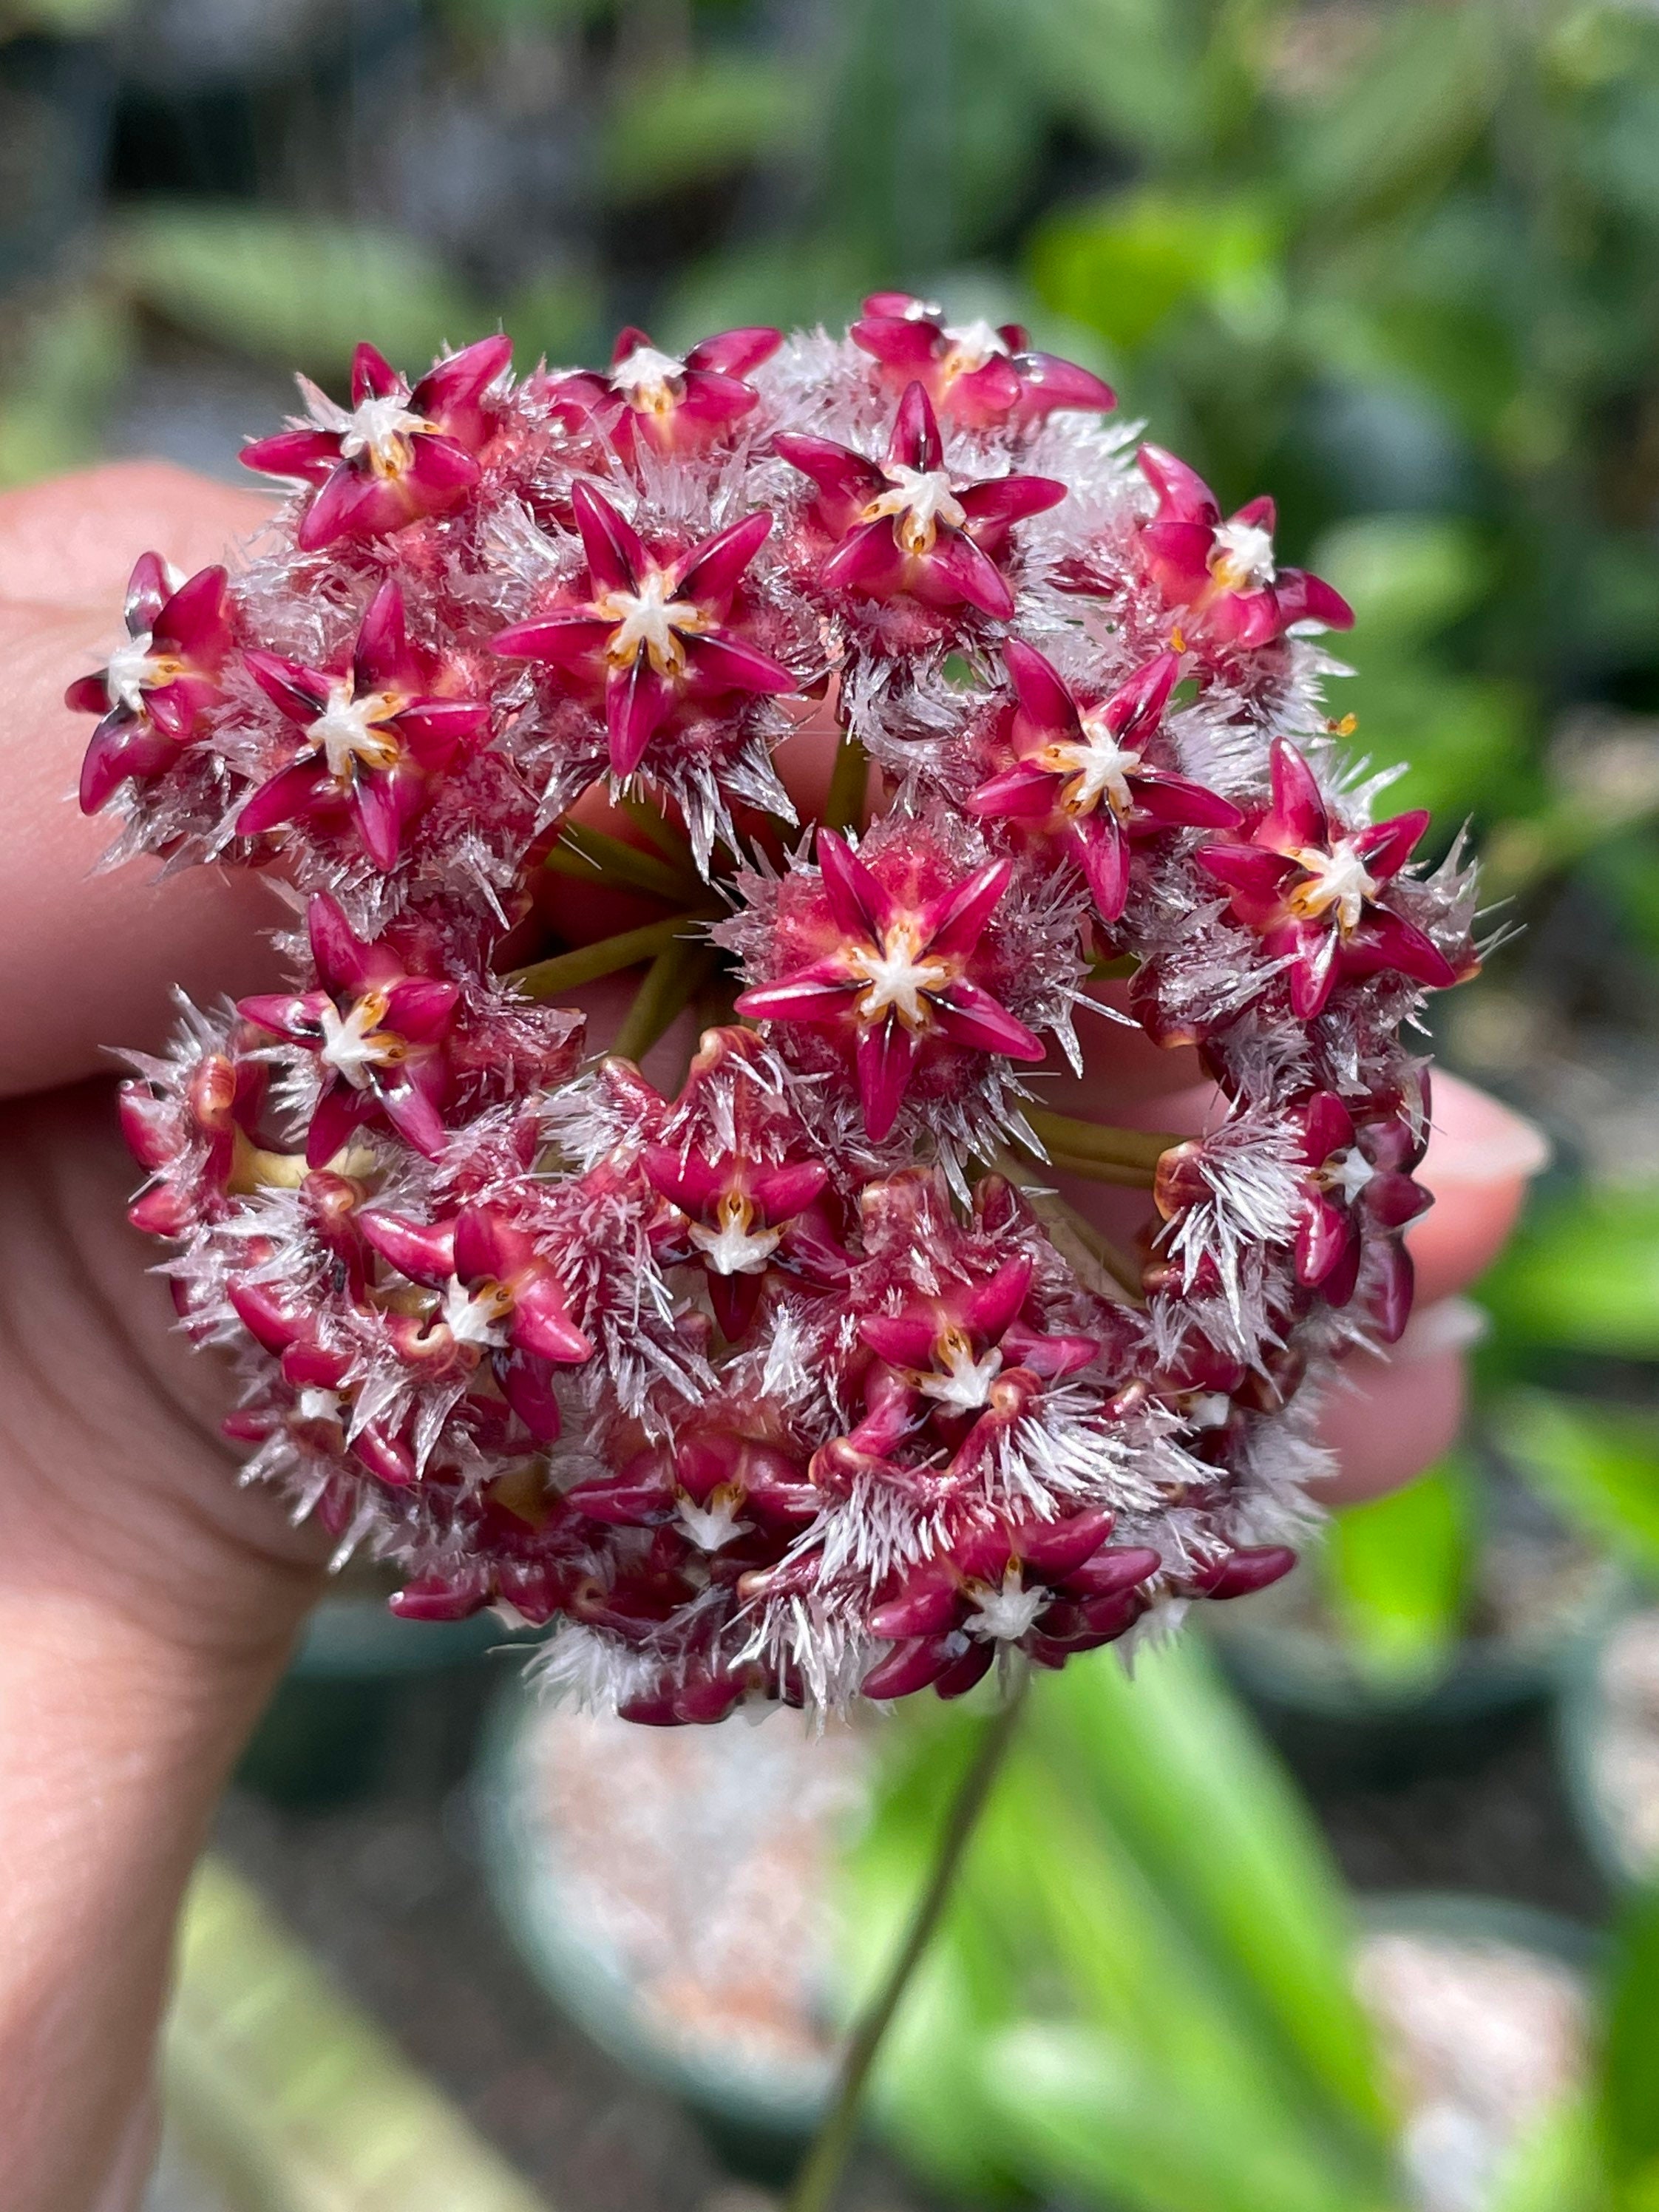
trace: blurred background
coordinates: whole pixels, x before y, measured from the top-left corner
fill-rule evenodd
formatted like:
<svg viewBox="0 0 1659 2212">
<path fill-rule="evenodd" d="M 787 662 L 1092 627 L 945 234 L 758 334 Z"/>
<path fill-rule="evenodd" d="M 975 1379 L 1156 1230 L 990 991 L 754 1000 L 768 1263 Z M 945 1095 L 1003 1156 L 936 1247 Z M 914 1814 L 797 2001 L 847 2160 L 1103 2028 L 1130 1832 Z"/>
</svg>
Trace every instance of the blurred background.
<svg viewBox="0 0 1659 2212">
<path fill-rule="evenodd" d="M 532 361 L 602 361 L 623 320 L 673 347 L 738 322 L 843 321 L 867 289 L 906 284 L 1093 366 L 1234 505 L 1273 489 L 1285 549 L 1352 600 L 1358 747 L 1413 762 L 1400 800 L 1433 806 L 1442 842 L 1471 818 L 1496 900 L 1522 926 L 1478 983 L 1436 1009 L 1438 1052 L 1543 1124 L 1556 1152 L 1514 1250 L 1477 1294 L 1490 1320 L 1468 1433 L 1455 1455 L 1395 1499 L 1346 1512 L 1292 1582 L 1125 1680 L 1107 1654 L 1042 1685 L 948 1928 L 894 2041 L 854 2200 L 874 2208 L 997 2202 L 1146 2212 L 1653 2212 L 1659 2188 L 1659 9 L 1641 0 L 0 0 L 0 484 L 118 454 L 161 454 L 230 477 L 238 443 L 287 412 L 295 367 L 339 393 L 360 337 L 407 368 L 501 322 Z M 497 1632 L 398 1630 L 364 1588 L 330 1601 L 249 1757 L 193 1900 L 167 2052 L 168 2138 L 153 2212 L 699 2208 L 777 2181 L 821 2094 L 835 2025 L 904 1915 L 941 1802 L 982 1718 L 934 1711 L 814 1743 L 788 1723 L 617 1738 L 526 1705 Z"/>
</svg>

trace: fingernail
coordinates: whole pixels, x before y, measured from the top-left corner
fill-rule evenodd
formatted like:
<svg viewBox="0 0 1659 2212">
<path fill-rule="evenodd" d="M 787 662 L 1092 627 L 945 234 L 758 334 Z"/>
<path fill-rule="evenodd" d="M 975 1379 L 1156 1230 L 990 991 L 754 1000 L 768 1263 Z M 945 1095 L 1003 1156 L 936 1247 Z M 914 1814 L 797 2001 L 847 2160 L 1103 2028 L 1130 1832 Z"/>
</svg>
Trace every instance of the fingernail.
<svg viewBox="0 0 1659 2212">
<path fill-rule="evenodd" d="M 1467 1297 L 1454 1296 L 1442 1299 L 1415 1311 L 1390 1356 L 1396 1364 L 1423 1360 L 1469 1349 L 1486 1337 L 1492 1324 L 1486 1310 Z"/>
<path fill-rule="evenodd" d="M 1550 1139 L 1537 1125 L 1491 1096 L 1456 1079 L 1437 1072 L 1430 1146 L 1421 1178 L 1431 1188 L 1450 1182 L 1474 1185 L 1529 1180 L 1549 1164 L 1553 1149 Z"/>
</svg>

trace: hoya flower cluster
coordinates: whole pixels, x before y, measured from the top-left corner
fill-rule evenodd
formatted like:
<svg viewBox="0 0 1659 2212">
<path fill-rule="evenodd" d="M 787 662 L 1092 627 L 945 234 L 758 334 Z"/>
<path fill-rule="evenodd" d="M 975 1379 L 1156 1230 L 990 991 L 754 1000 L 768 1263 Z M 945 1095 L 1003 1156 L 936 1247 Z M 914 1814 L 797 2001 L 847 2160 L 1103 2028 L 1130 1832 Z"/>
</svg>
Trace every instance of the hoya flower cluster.
<svg viewBox="0 0 1659 2212">
<path fill-rule="evenodd" d="M 1403 1328 L 1427 1106 L 1423 1064 L 1401 1042 L 1424 996 L 1474 967 L 1468 872 L 1412 866 L 1425 817 L 1382 819 L 1326 717 L 1317 633 L 1350 619 L 1328 585 L 1277 562 L 1270 501 L 1226 517 L 1190 469 L 1110 423 L 1108 388 L 1006 327 L 951 327 L 930 304 L 880 295 L 844 338 L 738 330 L 673 357 L 627 331 L 608 372 L 512 373 L 507 339 L 486 338 L 408 382 L 362 347 L 347 405 L 306 386 L 307 419 L 242 455 L 295 488 L 270 551 L 185 579 L 147 555 L 132 576 L 126 644 L 70 699 L 95 714 L 82 802 L 125 817 L 122 849 L 260 867 L 293 905 L 290 989 L 185 1015 L 171 1057 L 138 1061 L 122 1110 L 148 1180 L 132 1218 L 162 1237 L 184 1325 L 240 1353 L 247 1388 L 230 1429 L 301 1512 L 402 1564 L 401 1614 L 447 1620 L 484 1607 L 554 1628 L 547 1665 L 648 1722 L 714 1721 L 745 1698 L 812 1704 L 965 1690 L 1012 1651 L 1050 1668 L 1194 1596 L 1243 1594 L 1291 1565 L 1321 1385 L 1342 1348 Z M 1044 1075 L 1088 1057 L 1104 1089 L 1127 1023 L 1163 1044 L 1196 1043 L 1219 1094 L 1209 1134 L 1182 1142 L 1045 1112 Z M 615 939 L 511 971 L 504 952 L 548 866 L 630 891 L 648 915 Z M 816 700 L 843 733 L 824 820 L 799 821 L 778 755 Z M 650 958 L 617 1054 L 596 1057 L 560 986 Z M 1057 1174 L 1139 1188 L 1140 1243 L 1121 1250 L 1054 1193 Z M 694 1000 L 709 1023 L 677 1087 L 653 1088 L 636 1061 Z M 592 786 L 625 805 L 640 836 L 593 833 Z"/>
</svg>

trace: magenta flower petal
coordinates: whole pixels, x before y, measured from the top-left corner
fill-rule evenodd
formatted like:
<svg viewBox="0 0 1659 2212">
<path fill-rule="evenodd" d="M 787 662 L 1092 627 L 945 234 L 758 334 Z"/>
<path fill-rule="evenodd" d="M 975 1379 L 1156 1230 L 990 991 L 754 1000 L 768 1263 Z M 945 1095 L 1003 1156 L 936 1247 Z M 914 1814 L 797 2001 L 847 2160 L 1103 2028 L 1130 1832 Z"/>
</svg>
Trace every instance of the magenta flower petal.
<svg viewBox="0 0 1659 2212">
<path fill-rule="evenodd" d="M 1279 853 L 1290 853 L 1328 843 L 1330 834 L 1328 817 L 1319 786 L 1303 756 L 1286 739 L 1275 739 L 1270 755 L 1273 804 L 1257 835 L 1259 843 Z"/>
<path fill-rule="evenodd" d="M 246 444 L 237 456 L 240 464 L 257 472 L 319 484 L 325 483 L 338 464 L 339 443 L 338 435 L 322 431 L 297 430 L 286 432 Z"/>
<path fill-rule="evenodd" d="M 848 937 L 878 936 L 892 924 L 896 910 L 894 899 L 838 832 L 820 827 L 816 842 L 816 850 L 825 893 L 836 923 Z"/>
<path fill-rule="evenodd" d="M 1002 650 L 1004 661 L 1012 679 L 1020 706 L 1034 726 L 1040 731 L 1073 734 L 1079 731 L 1078 712 L 1071 693 L 1050 662 L 1036 650 L 1017 638 L 1006 640 Z"/>
<path fill-rule="evenodd" d="M 495 1360 L 495 1372 L 504 1397 L 535 1440 L 544 1443 L 556 1441 L 562 1432 L 562 1418 L 554 1383 L 552 1365 L 544 1358 L 514 1346 Z"/>
<path fill-rule="evenodd" d="M 1220 508 L 1209 488 L 1189 466 L 1169 452 L 1147 442 L 1141 447 L 1137 458 L 1139 468 L 1158 494 L 1162 508 L 1177 521 L 1200 524 L 1212 527 L 1221 521 Z"/>
<path fill-rule="evenodd" d="M 572 489 L 572 503 L 595 592 L 631 592 L 647 564 L 645 549 L 636 532 L 609 501 L 580 480 Z"/>
<path fill-rule="evenodd" d="M 1052 811 L 1054 776 L 1051 771 L 1029 763 L 1023 763 L 989 778 L 971 793 L 964 802 L 969 812 L 985 818 L 1044 818 Z"/>
<path fill-rule="evenodd" d="M 81 810 L 89 815 L 100 811 L 120 785 L 130 778 L 143 779 L 163 771 L 177 756 L 173 740 L 142 722 L 112 716 L 96 729 L 82 763 L 78 795 Z"/>
<path fill-rule="evenodd" d="M 550 1268 L 515 1285 L 511 1330 L 514 1345 L 525 1351 L 562 1364 L 580 1364 L 593 1357 L 593 1343 L 570 1319 L 562 1291 Z"/>
<path fill-rule="evenodd" d="M 820 569 L 818 582 L 825 590 L 849 590 L 880 599 L 903 589 L 910 580 L 910 559 L 900 546 L 891 522 L 881 518 L 852 528 Z"/>
<path fill-rule="evenodd" d="M 963 533 L 943 533 L 923 564 L 936 593 L 939 585 L 945 586 L 950 598 L 975 608 L 994 620 L 1007 620 L 1014 611 L 1013 596 L 1004 577 L 986 553 Z"/>
<path fill-rule="evenodd" d="M 1012 863 L 1006 859 L 991 862 L 926 908 L 919 918 L 930 953 L 944 956 L 965 955 L 977 944 L 1008 886 L 1012 872 Z"/>
<path fill-rule="evenodd" d="M 783 696 L 798 690 L 797 680 L 791 672 L 769 655 L 732 636 L 712 633 L 688 640 L 685 649 L 687 665 L 700 690 L 715 695 L 734 692 Z"/>
<path fill-rule="evenodd" d="M 642 649 L 627 671 L 613 672 L 606 685 L 605 700 L 607 738 L 611 773 L 621 779 L 635 772 L 651 741 L 674 713 L 678 697 L 672 683 L 654 671 Z"/>
<path fill-rule="evenodd" d="M 744 378 L 771 356 L 782 342 L 782 331 L 770 326 L 745 326 L 715 335 L 694 345 L 685 356 L 687 368 L 696 371 L 713 372 L 729 378 Z"/>
<path fill-rule="evenodd" d="M 396 868 L 400 855 L 404 813 L 393 778 L 370 773 L 357 776 L 349 803 L 365 852 L 374 866 L 386 873 Z"/>
<path fill-rule="evenodd" d="M 308 757 L 278 772 L 249 798 L 238 812 L 234 825 L 240 836 L 252 837 L 298 817 L 310 808 L 329 781 L 325 767 Z"/>
<path fill-rule="evenodd" d="M 1109 923 L 1120 920 L 1127 905 L 1130 880 L 1131 848 L 1116 818 L 1108 811 L 1097 811 L 1073 825 L 1070 842 L 1101 918 Z"/>
<path fill-rule="evenodd" d="M 360 1092 L 337 1083 L 323 1091 L 313 1110 L 307 1132 L 306 1154 L 307 1166 L 315 1169 L 324 1168 L 350 1143 L 358 1130 L 376 1111 L 376 1100 L 367 1092 Z"/>
<path fill-rule="evenodd" d="M 1053 508 L 1067 496 L 1067 486 L 1054 480 L 1024 474 L 1010 474 L 1002 477 L 988 479 L 966 487 L 957 495 L 972 528 L 1006 525 Z"/>
<path fill-rule="evenodd" d="M 490 639 L 490 650 L 498 655 L 535 659 L 574 670 L 602 669 L 605 649 L 617 625 L 605 617 L 574 611 L 551 615 L 510 626 Z"/>
<path fill-rule="evenodd" d="M 1304 1135 L 1299 1157 L 1310 1167 L 1319 1168 L 1334 1154 L 1352 1146 L 1356 1136 L 1353 1119 L 1340 1098 L 1332 1091 L 1316 1093 L 1309 1102 L 1304 1118 Z"/>
<path fill-rule="evenodd" d="M 774 448 L 781 457 L 811 479 L 822 496 L 831 503 L 828 516 L 832 526 L 845 527 L 860 510 L 887 487 L 885 480 L 878 465 L 846 447 L 821 438 L 794 433 L 777 433 L 773 441 Z"/>
<path fill-rule="evenodd" d="M 676 595 L 691 599 L 710 607 L 724 607 L 772 529 L 772 517 L 763 511 L 747 516 L 694 548 L 677 572 Z"/>
<path fill-rule="evenodd" d="M 447 1148 L 449 1139 L 441 1115 L 422 1084 L 410 1077 L 400 1077 L 394 1072 L 376 1085 L 379 1101 L 393 1127 L 416 1152 L 429 1160 L 441 1159 Z"/>
<path fill-rule="evenodd" d="M 1355 850 L 1363 857 L 1370 874 L 1384 880 L 1399 873 L 1428 827 L 1431 817 L 1427 809 L 1414 810 L 1361 830 L 1353 838 Z"/>
<path fill-rule="evenodd" d="M 415 1282 L 441 1290 L 455 1273 L 455 1223 L 416 1223 L 398 1216 L 370 1210 L 361 1214 L 358 1224 L 368 1245 L 400 1273 Z"/>
<path fill-rule="evenodd" d="M 1044 352 L 1021 352 L 1018 370 L 1024 390 L 1024 412 L 1033 417 L 1062 410 L 1071 411 L 1108 412 L 1116 408 L 1116 396 L 1111 386 L 1082 367 Z"/>
<path fill-rule="evenodd" d="M 951 1665 L 953 1655 L 950 1641 L 941 1637 L 921 1636 L 901 1643 L 864 1676 L 860 1686 L 861 1694 L 877 1701 L 911 1695 L 935 1683 Z"/>
<path fill-rule="evenodd" d="M 890 1020 L 863 1031 L 857 1044 L 857 1070 L 860 1099 L 866 1130 L 873 1141 L 879 1142 L 890 1133 L 908 1087 L 915 1060 L 915 1041 L 900 1023 Z"/>
</svg>

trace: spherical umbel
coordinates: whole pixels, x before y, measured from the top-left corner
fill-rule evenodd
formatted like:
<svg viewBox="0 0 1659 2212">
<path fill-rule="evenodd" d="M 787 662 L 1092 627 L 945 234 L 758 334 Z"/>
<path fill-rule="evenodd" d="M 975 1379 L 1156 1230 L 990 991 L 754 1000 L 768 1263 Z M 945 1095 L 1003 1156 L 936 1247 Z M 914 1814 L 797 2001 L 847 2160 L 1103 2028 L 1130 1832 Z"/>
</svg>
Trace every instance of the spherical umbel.
<svg viewBox="0 0 1659 2212">
<path fill-rule="evenodd" d="M 1425 1067 L 1401 1042 L 1425 994 L 1473 971 L 1473 877 L 1456 855 L 1423 865 L 1424 816 L 1380 819 L 1319 710 L 1320 630 L 1350 620 L 1332 588 L 1279 561 L 1269 500 L 1229 515 L 1186 465 L 1104 424 L 1113 396 L 1089 372 L 903 294 L 873 295 L 843 341 L 744 329 L 672 356 L 629 330 L 606 370 L 512 372 L 508 340 L 489 337 L 409 376 L 360 347 L 346 406 L 304 384 L 307 416 L 241 458 L 295 487 L 270 552 L 185 579 L 152 553 L 133 572 L 124 641 L 68 698 L 96 717 L 80 798 L 122 817 L 127 848 L 266 869 L 298 902 L 287 988 L 185 1018 L 167 1057 L 134 1059 L 121 1118 L 147 1180 L 131 1218 L 163 1238 L 182 1327 L 237 1353 L 246 1388 L 229 1431 L 299 1513 L 403 1564 L 402 1614 L 449 1620 L 487 1607 L 548 1628 L 544 1671 L 653 1724 L 717 1721 L 739 1703 L 959 1695 L 997 1667 L 1053 1667 L 1199 1601 L 1244 1597 L 1293 1563 L 1321 1392 L 1340 1352 L 1403 1329 L 1428 1109 Z M 1126 1020 L 1157 1042 L 1197 1044 L 1217 1088 L 1208 1127 L 1178 1139 L 1049 1111 L 1047 1075 L 1084 1064 L 1103 1097 Z M 621 915 L 520 970 L 550 869 L 580 921 L 588 883 Z M 561 995 L 628 970 L 639 987 L 609 1057 Z M 828 799 L 805 810 L 794 732 L 814 712 L 840 731 Z M 647 1082 L 640 1060 L 696 1005 L 709 1024 L 682 1072 Z M 1115 1185 L 1127 1246 L 1057 1197 L 1058 1176 Z"/>
</svg>

